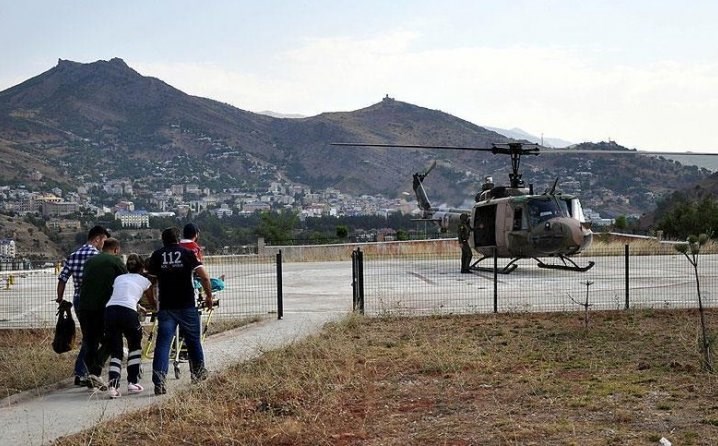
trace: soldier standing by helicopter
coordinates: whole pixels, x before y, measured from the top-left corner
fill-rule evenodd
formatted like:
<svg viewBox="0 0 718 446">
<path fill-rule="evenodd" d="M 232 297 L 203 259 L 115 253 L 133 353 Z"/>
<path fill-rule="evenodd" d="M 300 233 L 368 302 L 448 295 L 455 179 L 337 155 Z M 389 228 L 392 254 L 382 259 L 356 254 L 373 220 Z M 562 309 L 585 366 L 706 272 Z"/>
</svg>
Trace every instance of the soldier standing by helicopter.
<svg viewBox="0 0 718 446">
<path fill-rule="evenodd" d="M 460 221 L 458 229 L 458 237 L 461 247 L 461 273 L 470 273 L 470 267 L 472 256 L 473 256 L 471 248 L 469 244 L 469 238 L 472 230 L 469 224 L 469 215 L 463 212 L 460 217 Z"/>
</svg>

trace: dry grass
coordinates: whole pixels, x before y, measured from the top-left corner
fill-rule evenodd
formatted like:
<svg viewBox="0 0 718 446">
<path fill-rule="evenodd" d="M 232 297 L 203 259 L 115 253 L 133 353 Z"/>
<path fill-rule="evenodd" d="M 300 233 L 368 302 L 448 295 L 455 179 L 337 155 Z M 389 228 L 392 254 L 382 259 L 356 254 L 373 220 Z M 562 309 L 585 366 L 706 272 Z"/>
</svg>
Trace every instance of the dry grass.
<svg viewBox="0 0 718 446">
<path fill-rule="evenodd" d="M 258 322 L 268 317 L 256 316 L 249 316 L 242 318 L 238 317 L 226 318 L 214 318 L 208 328 L 206 335 L 209 336 L 227 331 L 254 323 Z"/>
<path fill-rule="evenodd" d="M 72 376 L 77 350 L 59 355 L 52 350 L 52 342 L 54 333 L 54 329 L 0 330 L 0 399 L 26 390 L 40 388 L 57 383 Z M 79 329 L 77 337 L 80 339 Z"/>
<path fill-rule="evenodd" d="M 0 330 L 0 398 L 4 398 L 26 390 L 39 389 L 55 385 L 62 381 L 74 376 L 74 364 L 82 337 L 78 328 L 77 332 L 78 348 L 66 353 L 57 355 L 52 349 L 54 329 Z M 207 332 L 209 336 L 260 321 L 260 317 L 253 316 L 242 318 L 218 318 L 213 320 Z"/>
<path fill-rule="evenodd" d="M 353 250 L 360 249 L 367 256 L 383 257 L 412 256 L 419 254 L 431 253 L 455 256 L 460 249 L 456 238 L 441 239 L 410 241 L 377 242 L 361 243 L 353 243 L 326 245 L 269 246 L 265 248 L 263 255 L 275 255 L 281 249 L 284 261 L 293 262 L 340 261 L 347 261 L 351 259 Z"/>
<path fill-rule="evenodd" d="M 274 256 L 280 248 L 285 262 L 345 261 L 351 260 L 352 252 L 358 248 L 363 252 L 365 257 L 390 258 L 428 254 L 446 258 L 455 258 L 460 252 L 460 248 L 455 238 L 430 240 L 326 245 L 314 245 L 267 247 L 263 255 L 268 256 Z M 677 253 L 672 242 L 662 243 L 654 239 L 624 237 L 608 234 L 594 234 L 593 244 L 581 254 L 585 256 L 624 256 L 625 245 L 629 245 L 630 255 L 671 255 Z M 700 249 L 702 253 L 711 254 L 718 253 L 718 244 L 712 240 Z M 225 261 L 221 256 L 217 256 L 213 262 L 219 262 Z M 226 261 L 235 261 L 236 256 L 230 256 Z"/>
<path fill-rule="evenodd" d="M 589 329 L 584 329 L 580 314 L 511 314 L 446 317 L 364 319 L 356 316 L 329 327 L 324 333 L 237 366 L 203 384 L 135 414 L 98 425 L 94 430 L 59 440 L 58 445 L 196 444 L 341 445 L 547 445 L 656 444 L 662 436 L 680 445 L 718 444 L 718 383 L 715 376 L 702 372 L 697 347 L 697 313 L 689 311 L 659 311 L 593 312 Z M 717 320 L 718 312 L 710 312 L 709 321 Z"/>
<path fill-rule="evenodd" d="M 674 242 L 668 242 L 662 243 L 654 239 L 638 239 L 632 238 L 610 237 L 600 234 L 595 236 L 592 245 L 583 254 L 589 256 L 624 255 L 625 245 L 629 245 L 629 250 L 631 255 L 665 255 L 676 254 Z M 718 244 L 713 240 L 709 240 L 705 245 L 701 247 L 701 253 L 708 254 L 713 254 L 718 253 Z"/>
</svg>

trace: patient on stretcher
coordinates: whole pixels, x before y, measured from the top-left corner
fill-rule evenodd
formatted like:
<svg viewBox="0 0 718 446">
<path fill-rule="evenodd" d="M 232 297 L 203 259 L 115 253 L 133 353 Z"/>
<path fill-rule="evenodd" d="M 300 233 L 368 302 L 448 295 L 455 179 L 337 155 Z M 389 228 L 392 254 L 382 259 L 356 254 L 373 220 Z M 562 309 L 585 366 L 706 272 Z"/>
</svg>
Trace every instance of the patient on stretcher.
<svg viewBox="0 0 718 446">
<path fill-rule="evenodd" d="M 223 275 L 218 278 L 210 278 L 210 283 L 212 292 L 222 291 L 225 287 L 224 278 L 226 277 Z M 200 290 L 202 289 L 201 284 L 199 280 L 195 278 L 194 283 L 194 288 Z"/>
</svg>

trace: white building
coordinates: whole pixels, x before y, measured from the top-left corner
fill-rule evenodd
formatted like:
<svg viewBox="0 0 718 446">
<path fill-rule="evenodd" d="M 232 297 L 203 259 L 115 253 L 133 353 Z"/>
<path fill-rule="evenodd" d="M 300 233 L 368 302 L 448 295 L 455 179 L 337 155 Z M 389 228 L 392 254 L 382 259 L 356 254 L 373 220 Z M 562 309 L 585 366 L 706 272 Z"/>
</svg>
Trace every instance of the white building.
<svg viewBox="0 0 718 446">
<path fill-rule="evenodd" d="M 241 209 L 246 213 L 252 213 L 256 211 L 267 211 L 271 210 L 271 204 L 259 201 L 255 201 L 253 202 L 245 203 Z"/>
<path fill-rule="evenodd" d="M 0 239 L 0 258 L 14 258 L 16 255 L 16 250 L 15 241 L 11 239 Z"/>
<path fill-rule="evenodd" d="M 149 228 L 149 214 L 145 211 L 119 211 L 115 213 L 115 218 L 120 220 L 123 228 L 126 227 L 140 228 L 145 227 Z"/>
<path fill-rule="evenodd" d="M 219 208 L 211 210 L 210 212 L 214 214 L 219 218 L 228 217 L 233 215 L 233 210 L 226 204 L 222 204 Z"/>
</svg>

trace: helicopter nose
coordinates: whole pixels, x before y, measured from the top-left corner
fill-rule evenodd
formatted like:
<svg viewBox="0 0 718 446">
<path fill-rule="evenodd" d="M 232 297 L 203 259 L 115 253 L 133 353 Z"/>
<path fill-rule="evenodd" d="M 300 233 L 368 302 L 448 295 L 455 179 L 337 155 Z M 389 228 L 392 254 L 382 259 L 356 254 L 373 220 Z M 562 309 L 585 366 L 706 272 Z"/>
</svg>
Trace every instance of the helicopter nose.
<svg viewBox="0 0 718 446">
<path fill-rule="evenodd" d="M 531 237 L 535 250 L 545 255 L 550 255 L 565 254 L 569 255 L 578 252 L 590 242 L 591 234 L 588 234 L 589 240 L 587 241 L 578 221 L 570 218 L 557 218 L 546 221 L 532 231 Z"/>
</svg>

